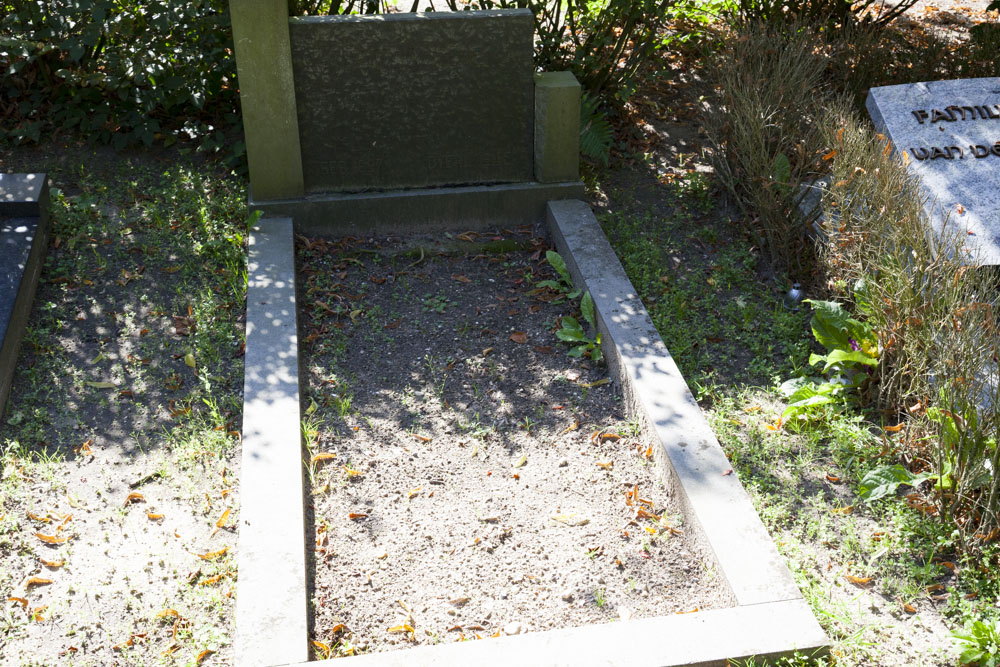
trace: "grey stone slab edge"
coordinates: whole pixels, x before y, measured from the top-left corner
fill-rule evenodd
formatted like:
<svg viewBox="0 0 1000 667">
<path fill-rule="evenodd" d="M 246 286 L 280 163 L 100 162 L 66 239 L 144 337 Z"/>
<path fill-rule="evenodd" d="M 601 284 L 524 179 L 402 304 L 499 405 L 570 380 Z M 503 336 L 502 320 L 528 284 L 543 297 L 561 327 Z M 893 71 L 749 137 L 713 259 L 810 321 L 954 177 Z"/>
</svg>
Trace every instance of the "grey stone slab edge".
<svg viewBox="0 0 1000 667">
<path fill-rule="evenodd" d="M 21 278 L 8 324 L 5 331 L 0 330 L 0 400 L 0 419 L 4 416 L 21 343 L 30 313 L 48 243 L 48 216 L 43 210 L 43 216 L 34 219 L 35 227 L 30 249 Z"/>
<path fill-rule="evenodd" d="M 564 201 L 548 203 L 549 230 L 577 285 L 585 287 L 593 297 L 604 352 L 620 384 L 628 407 L 636 415 L 644 418 L 661 442 L 656 458 L 685 514 L 686 522 L 713 553 L 738 607 L 802 599 L 792 576 L 758 516 L 748 496 L 684 380 L 590 208 L 583 201 Z M 826 643 L 826 637 L 808 609 L 810 622 L 809 641 L 817 646 Z"/>
<path fill-rule="evenodd" d="M 263 219 L 250 231 L 249 248 L 241 483 L 241 504 L 239 520 L 237 601 L 236 606 L 236 666 L 245 667 L 308 659 L 307 583 L 304 504 L 303 459 L 300 420 L 293 227 L 291 218 Z"/>
<path fill-rule="evenodd" d="M 792 654 L 796 649 L 810 655 L 822 642 L 810 623 L 815 623 L 805 601 L 795 600 L 677 615 L 585 626 L 513 636 L 454 643 L 352 657 L 349 665 L 361 667 L 410 667 L 426 665 L 437 667 L 505 667 L 527 665 L 545 665 L 551 667 L 652 667 L 726 665 L 726 659 L 743 659 L 753 656 L 777 657 Z M 299 664 L 295 667 L 341 665 L 343 658 Z"/>
<path fill-rule="evenodd" d="M 295 231 L 306 234 L 335 234 L 362 235 L 404 233 L 417 231 L 460 230 L 540 222 L 544 221 L 546 201 L 581 198 L 585 189 L 581 181 L 560 183 L 529 183 L 417 189 L 355 194 L 315 194 L 298 199 L 259 201 L 251 194 L 249 204 L 250 210 L 262 210 L 265 216 L 287 216 L 295 218 Z"/>
</svg>

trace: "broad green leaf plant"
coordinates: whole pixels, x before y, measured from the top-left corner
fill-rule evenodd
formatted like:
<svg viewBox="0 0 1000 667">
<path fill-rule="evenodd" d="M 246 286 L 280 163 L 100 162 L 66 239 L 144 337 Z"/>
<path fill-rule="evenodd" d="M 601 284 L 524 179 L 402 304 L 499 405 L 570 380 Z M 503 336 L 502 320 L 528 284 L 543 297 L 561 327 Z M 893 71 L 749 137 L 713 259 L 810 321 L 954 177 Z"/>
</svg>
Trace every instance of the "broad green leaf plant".
<svg viewBox="0 0 1000 667">
<path fill-rule="evenodd" d="M 587 335 L 582 323 L 576 318 L 568 315 L 561 317 L 561 327 L 556 333 L 557 338 L 573 345 L 567 355 L 577 358 L 586 355 L 594 361 L 599 361 L 603 358 L 600 346 L 601 337 L 597 330 L 595 304 L 589 292 L 583 293 L 583 290 L 575 286 L 564 259 L 557 252 L 550 250 L 546 252 L 546 259 L 558 275 L 558 280 L 542 280 L 535 286 L 540 289 L 550 289 L 562 295 L 552 303 L 559 303 L 565 299 L 574 300 L 583 294 L 580 305 L 581 313 L 584 320 L 596 334 L 593 338 Z"/>
<path fill-rule="evenodd" d="M 822 377 L 802 377 L 789 380 L 780 386 L 779 391 L 789 403 L 781 417 L 782 423 L 800 423 L 823 417 L 830 410 L 847 404 L 853 391 L 859 389 L 869 378 L 868 368 L 878 366 L 877 338 L 869 325 L 852 317 L 840 303 L 829 301 L 805 300 L 814 309 L 810 324 L 815 339 L 826 348 L 827 354 L 811 354 L 809 361 L 811 366 L 821 365 Z"/>
</svg>

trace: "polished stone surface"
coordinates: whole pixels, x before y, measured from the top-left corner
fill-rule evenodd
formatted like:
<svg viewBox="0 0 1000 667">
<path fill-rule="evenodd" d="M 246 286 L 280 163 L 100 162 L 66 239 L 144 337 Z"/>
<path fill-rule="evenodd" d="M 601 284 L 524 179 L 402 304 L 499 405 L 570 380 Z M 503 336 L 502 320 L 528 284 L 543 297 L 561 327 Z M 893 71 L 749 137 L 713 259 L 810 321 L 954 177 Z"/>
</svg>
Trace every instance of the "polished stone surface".
<svg viewBox="0 0 1000 667">
<path fill-rule="evenodd" d="M 49 192 L 46 174 L 0 174 L 0 415 L 2 415 L 10 391 L 21 341 L 27 322 L 39 277 L 47 243 Z"/>
</svg>

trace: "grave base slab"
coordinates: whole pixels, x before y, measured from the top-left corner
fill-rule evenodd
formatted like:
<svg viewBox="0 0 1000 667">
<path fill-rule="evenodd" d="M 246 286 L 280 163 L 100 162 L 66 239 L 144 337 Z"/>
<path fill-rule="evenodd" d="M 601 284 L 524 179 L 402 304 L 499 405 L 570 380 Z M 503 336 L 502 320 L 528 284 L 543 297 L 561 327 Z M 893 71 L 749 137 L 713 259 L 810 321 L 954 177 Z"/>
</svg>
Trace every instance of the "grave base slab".
<svg viewBox="0 0 1000 667">
<path fill-rule="evenodd" d="M 251 211 L 262 210 L 265 217 L 294 217 L 296 233 L 314 234 L 375 235 L 431 231 L 481 229 L 492 226 L 506 227 L 545 221 L 545 205 L 549 200 L 576 199 L 583 196 L 584 188 L 582 181 L 554 183 L 523 183 L 422 189 L 346 194 L 317 194 L 295 199 L 259 201 L 251 194 L 249 205 Z"/>
</svg>

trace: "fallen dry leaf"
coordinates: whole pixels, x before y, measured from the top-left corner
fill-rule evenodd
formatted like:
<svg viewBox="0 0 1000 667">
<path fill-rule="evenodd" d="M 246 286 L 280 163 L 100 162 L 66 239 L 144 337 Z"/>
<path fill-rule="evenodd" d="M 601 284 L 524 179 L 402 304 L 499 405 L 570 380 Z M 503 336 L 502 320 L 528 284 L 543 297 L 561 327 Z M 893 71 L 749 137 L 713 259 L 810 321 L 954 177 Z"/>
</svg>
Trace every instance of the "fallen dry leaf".
<svg viewBox="0 0 1000 667">
<path fill-rule="evenodd" d="M 200 558 L 206 560 L 212 560 L 226 554 L 228 551 L 229 547 L 227 546 L 220 550 L 203 554 L 195 554 Z"/>
<path fill-rule="evenodd" d="M 50 561 L 40 558 L 38 559 L 44 566 L 55 569 L 61 567 L 65 564 L 65 560 L 54 561 Z"/>
<path fill-rule="evenodd" d="M 225 510 L 218 520 L 215 522 L 213 531 L 210 535 L 210 537 L 214 536 L 224 525 L 231 511 L 230 507 L 225 509 Z"/>
<path fill-rule="evenodd" d="M 145 498 L 141 493 L 133 492 L 129 493 L 123 505 L 127 505 L 133 502 L 145 502 Z"/>
<path fill-rule="evenodd" d="M 561 434 L 567 433 L 577 429 L 579 426 L 579 420 L 575 419 L 573 423 L 562 430 Z M 559 410 L 563 406 L 558 406 Z M 558 408 L 553 408 L 556 409 Z"/>
<path fill-rule="evenodd" d="M 550 519 L 571 526 L 582 526 L 588 524 L 590 520 L 582 517 L 575 513 L 559 513 L 551 515 Z"/>
<path fill-rule="evenodd" d="M 871 581 L 871 577 L 858 577 L 850 575 L 845 575 L 845 579 L 849 582 L 856 585 L 861 586 L 865 586 L 870 585 Z"/>
<path fill-rule="evenodd" d="M 69 541 L 70 537 L 61 537 L 46 535 L 39 533 L 35 533 L 35 536 L 42 541 L 49 544 L 63 544 Z"/>
<path fill-rule="evenodd" d="M 215 653 L 215 651 L 210 649 L 206 649 L 199 653 L 196 659 L 196 664 L 201 664 L 206 658 Z"/>
<path fill-rule="evenodd" d="M 510 340 L 516 343 L 523 344 L 527 342 L 527 337 L 525 333 L 520 331 L 514 331 L 510 336 Z"/>
<path fill-rule="evenodd" d="M 212 585 L 218 582 L 226 576 L 224 572 L 223 574 L 213 576 L 203 580 L 198 583 L 199 586 L 207 586 Z"/>
</svg>

